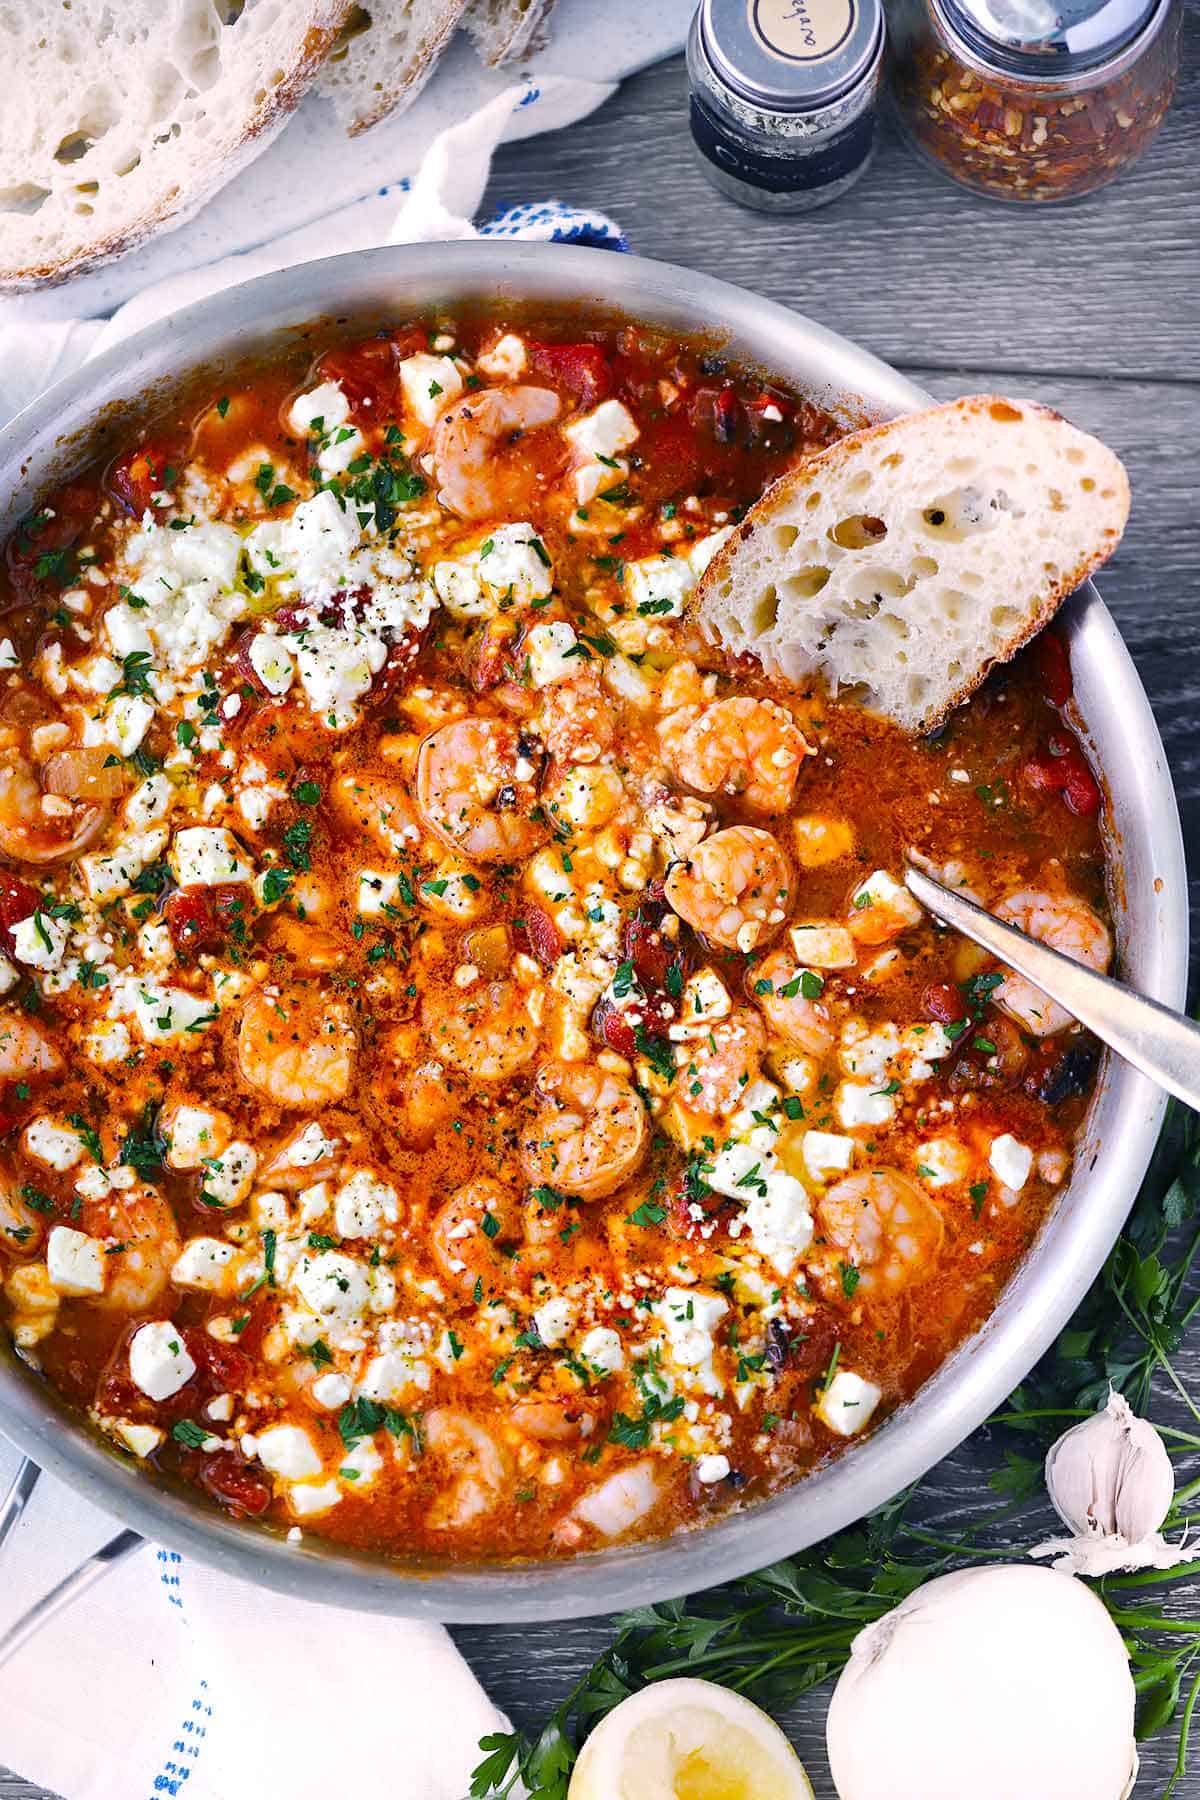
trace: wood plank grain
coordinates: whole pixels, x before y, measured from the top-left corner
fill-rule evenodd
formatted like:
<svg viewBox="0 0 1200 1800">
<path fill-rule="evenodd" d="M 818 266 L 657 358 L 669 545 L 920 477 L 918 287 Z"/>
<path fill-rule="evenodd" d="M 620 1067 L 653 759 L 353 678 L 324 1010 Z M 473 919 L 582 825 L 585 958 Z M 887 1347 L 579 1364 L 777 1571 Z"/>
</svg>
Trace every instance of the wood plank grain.
<svg viewBox="0 0 1200 1800">
<path fill-rule="evenodd" d="M 961 361 L 984 368 L 1193 379 L 1197 313 L 1196 168 L 1200 155 L 1200 5 L 1187 8 L 1183 73 L 1178 97 L 1155 144 L 1136 168 L 1105 190 L 1078 204 L 1032 210 L 974 198 L 930 168 L 885 127 L 874 164 L 852 192 L 828 208 L 789 219 L 752 213 L 713 191 L 702 174 L 688 138 L 682 58 L 658 66 L 629 81 L 605 107 L 564 134 L 499 152 L 484 207 L 555 196 L 567 202 L 604 208 L 622 224 L 636 250 L 731 279 L 806 310 L 894 362 L 952 368 Z"/>
</svg>

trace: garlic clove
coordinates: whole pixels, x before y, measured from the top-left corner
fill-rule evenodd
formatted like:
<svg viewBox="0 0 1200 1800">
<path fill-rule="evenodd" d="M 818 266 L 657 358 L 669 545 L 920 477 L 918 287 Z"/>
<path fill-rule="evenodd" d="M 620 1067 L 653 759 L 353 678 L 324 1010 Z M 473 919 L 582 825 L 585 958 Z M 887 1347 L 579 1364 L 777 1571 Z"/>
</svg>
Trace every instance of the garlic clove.
<svg viewBox="0 0 1200 1800">
<path fill-rule="evenodd" d="M 1055 1570 L 1096 1577 L 1116 1571 L 1169 1567 L 1198 1553 L 1166 1544 L 1159 1533 L 1174 1498 L 1174 1477 L 1169 1455 L 1154 1426 L 1134 1414 L 1123 1397 L 1112 1389 L 1103 1410 L 1064 1433 L 1052 1447 L 1046 1459 L 1045 1480 L 1053 1506 L 1072 1535 L 1035 1546 L 1029 1554 L 1036 1557 L 1056 1556 Z"/>
</svg>

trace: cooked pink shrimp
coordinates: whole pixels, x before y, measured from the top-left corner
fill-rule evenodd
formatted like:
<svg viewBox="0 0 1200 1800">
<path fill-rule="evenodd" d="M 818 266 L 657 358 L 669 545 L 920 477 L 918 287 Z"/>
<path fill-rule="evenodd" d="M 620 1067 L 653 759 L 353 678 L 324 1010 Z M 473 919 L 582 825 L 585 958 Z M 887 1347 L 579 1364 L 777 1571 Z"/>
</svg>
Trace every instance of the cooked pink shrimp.
<svg viewBox="0 0 1200 1800">
<path fill-rule="evenodd" d="M 508 979 L 477 983 L 469 989 L 435 989 L 424 997 L 420 1018 L 436 1059 L 480 1080 L 501 1082 L 529 1063 L 538 1047 L 538 1032 L 521 990 Z"/>
<path fill-rule="evenodd" d="M 693 1111 L 717 1115 L 729 1114 L 740 1107 L 745 1089 L 759 1077 L 765 1046 L 765 1035 L 761 1021 L 752 1009 L 740 1006 L 726 1019 L 715 1022 L 709 1030 L 676 1046 L 676 1061 L 680 1071 L 674 1091 L 676 1098 Z"/>
<path fill-rule="evenodd" d="M 0 1171 L 0 1247 L 18 1256 L 31 1256 L 39 1249 L 45 1230 L 45 1219 L 26 1203 L 21 1193 L 21 1182 L 6 1164 Z"/>
<path fill-rule="evenodd" d="M 511 1257 L 513 1246 L 523 1238 L 522 1210 L 511 1191 L 489 1176 L 475 1178 L 456 1190 L 431 1219 L 429 1243 L 439 1268 L 451 1283 L 470 1294 L 480 1280 L 487 1294 L 511 1280 Z"/>
<path fill-rule="evenodd" d="M 945 1228 L 940 1211 L 916 1183 L 892 1168 L 880 1168 L 839 1181 L 816 1201 L 821 1234 L 842 1252 L 859 1273 L 859 1285 L 864 1292 L 878 1286 L 893 1290 L 930 1275 L 941 1248 Z"/>
<path fill-rule="evenodd" d="M 580 1199 L 591 1200 L 610 1195 L 634 1173 L 643 1159 L 649 1138 L 646 1110 L 637 1092 L 626 1078 L 587 1064 L 548 1063 L 537 1077 L 538 1109 L 522 1140 L 521 1153 L 523 1170 L 533 1183 L 547 1185 Z"/>
<path fill-rule="evenodd" d="M 182 1250 L 177 1223 L 169 1204 L 151 1187 L 135 1187 L 125 1190 L 115 1190 L 101 1199 L 82 1200 L 79 1227 L 90 1236 L 107 1241 L 104 1255 L 105 1287 L 93 1304 L 126 1312 L 143 1312 L 154 1305 L 167 1286 L 172 1268 Z"/>
<path fill-rule="evenodd" d="M 756 1001 L 773 1031 L 811 1056 L 819 1058 L 827 1054 L 834 1042 L 828 1007 L 824 1001 L 805 997 L 801 990 L 802 972 L 792 954 L 778 948 L 753 968 L 750 977 Z"/>
<path fill-rule="evenodd" d="M 554 683 L 546 689 L 535 723 L 547 748 L 558 764 L 595 762 L 614 743 L 617 727 L 616 712 L 595 670 L 586 666 L 572 680 Z"/>
<path fill-rule="evenodd" d="M 0 1079 L 15 1080 L 56 1073 L 63 1067 L 63 1059 L 48 1033 L 24 1013 L 10 1009 L 0 1009 Z"/>
<path fill-rule="evenodd" d="M 317 986 L 296 986 L 280 992 L 273 990 L 254 992 L 245 1003 L 239 1023 L 237 1045 L 239 1067 L 245 1081 L 283 1108 L 317 1107 L 342 1099 L 349 1090 L 358 1040 L 346 1005 Z"/>
<path fill-rule="evenodd" d="M 679 781 L 700 793 L 733 795 L 758 812 L 773 813 L 785 811 L 791 802 L 797 776 L 805 758 L 814 752 L 787 709 L 773 701 L 740 695 L 715 702 L 698 712 L 693 707 L 667 716 L 658 729 L 667 763 Z"/>
<path fill-rule="evenodd" d="M 440 1406 L 429 1413 L 424 1422 L 424 1439 L 427 1452 L 443 1464 L 450 1483 L 434 1502 L 425 1520 L 434 1529 L 455 1531 L 495 1508 L 502 1498 L 511 1469 L 507 1452 L 478 1420 L 467 1413 Z"/>
<path fill-rule="evenodd" d="M 748 952 L 774 934 L 786 919 L 790 895 L 790 873 L 784 853 L 771 833 L 755 827 L 735 826 L 719 831 L 702 841 L 686 859 L 673 865 L 665 880 L 665 895 L 673 909 L 707 939 L 723 947 Z"/>
<path fill-rule="evenodd" d="M 507 720 L 475 717 L 455 721 L 434 732 L 421 746 L 417 763 L 416 802 L 426 824 L 446 845 L 471 859 L 488 863 L 524 860 L 551 834 L 540 805 L 535 762 L 522 754 L 520 732 Z"/>
<path fill-rule="evenodd" d="M 995 916 L 1016 926 L 1065 955 L 1099 972 L 1107 970 L 1112 954 L 1112 937 L 1105 923 L 1087 903 L 1068 893 L 1026 889 L 1011 894 L 995 910 Z M 1046 1037 L 1063 1030 L 1073 1022 L 1070 1014 L 1028 980 L 1014 973 L 1008 975 L 990 997 L 1035 1036 Z"/>
<path fill-rule="evenodd" d="M 336 815 L 356 836 L 369 840 L 386 856 L 411 855 L 421 836 L 421 831 L 407 793 L 401 782 L 365 771 L 356 771 L 338 776 L 331 785 L 330 798 Z"/>
<path fill-rule="evenodd" d="M 559 416 L 561 400 L 552 390 L 528 385 L 484 388 L 451 405 L 436 423 L 432 445 L 433 471 L 442 505 L 466 520 L 480 520 L 491 517 L 523 517 L 548 478 L 539 470 L 537 455 L 530 456 L 521 442 L 525 434 L 553 423 Z"/>
</svg>

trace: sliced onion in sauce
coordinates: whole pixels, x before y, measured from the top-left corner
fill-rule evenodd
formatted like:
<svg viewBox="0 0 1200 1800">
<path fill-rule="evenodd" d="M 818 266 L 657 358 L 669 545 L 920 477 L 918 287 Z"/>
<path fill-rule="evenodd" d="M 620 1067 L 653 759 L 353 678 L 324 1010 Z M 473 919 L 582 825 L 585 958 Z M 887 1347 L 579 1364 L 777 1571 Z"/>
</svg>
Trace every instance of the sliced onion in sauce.
<svg viewBox="0 0 1200 1800">
<path fill-rule="evenodd" d="M 45 792 L 70 799 L 103 800 L 116 798 L 124 794 L 126 783 L 123 765 L 115 759 L 111 751 L 101 746 L 63 750 L 52 754 L 43 766 L 42 783 Z"/>
</svg>

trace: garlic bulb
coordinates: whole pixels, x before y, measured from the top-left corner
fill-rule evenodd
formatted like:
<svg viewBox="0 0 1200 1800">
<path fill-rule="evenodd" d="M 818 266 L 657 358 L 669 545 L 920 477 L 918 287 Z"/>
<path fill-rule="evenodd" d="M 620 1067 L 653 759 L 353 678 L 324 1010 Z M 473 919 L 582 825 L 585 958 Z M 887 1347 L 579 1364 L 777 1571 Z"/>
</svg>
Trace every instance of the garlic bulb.
<svg viewBox="0 0 1200 1800">
<path fill-rule="evenodd" d="M 830 1766 L 840 1800 L 1057 1800 L 1126 1800 L 1134 1785 L 1138 1767 L 1134 1736 L 1135 1693 L 1124 1642 L 1100 1600 L 1081 1581 L 1018 1562 L 966 1569 L 926 1582 L 889 1614 L 859 1632 L 830 1704 L 826 1731 Z"/>
<path fill-rule="evenodd" d="M 1170 1458 L 1157 1431 L 1149 1422 L 1134 1415 L 1122 1395 L 1111 1390 L 1106 1408 L 1067 1431 L 1052 1447 L 1046 1459 L 1045 1479 L 1053 1505 L 1072 1535 L 1039 1544 L 1028 1553 L 1035 1557 L 1055 1556 L 1054 1569 L 1094 1577 L 1117 1571 L 1170 1567 L 1199 1553 L 1167 1544 L 1159 1534 L 1174 1497 L 1174 1478 Z"/>
</svg>

